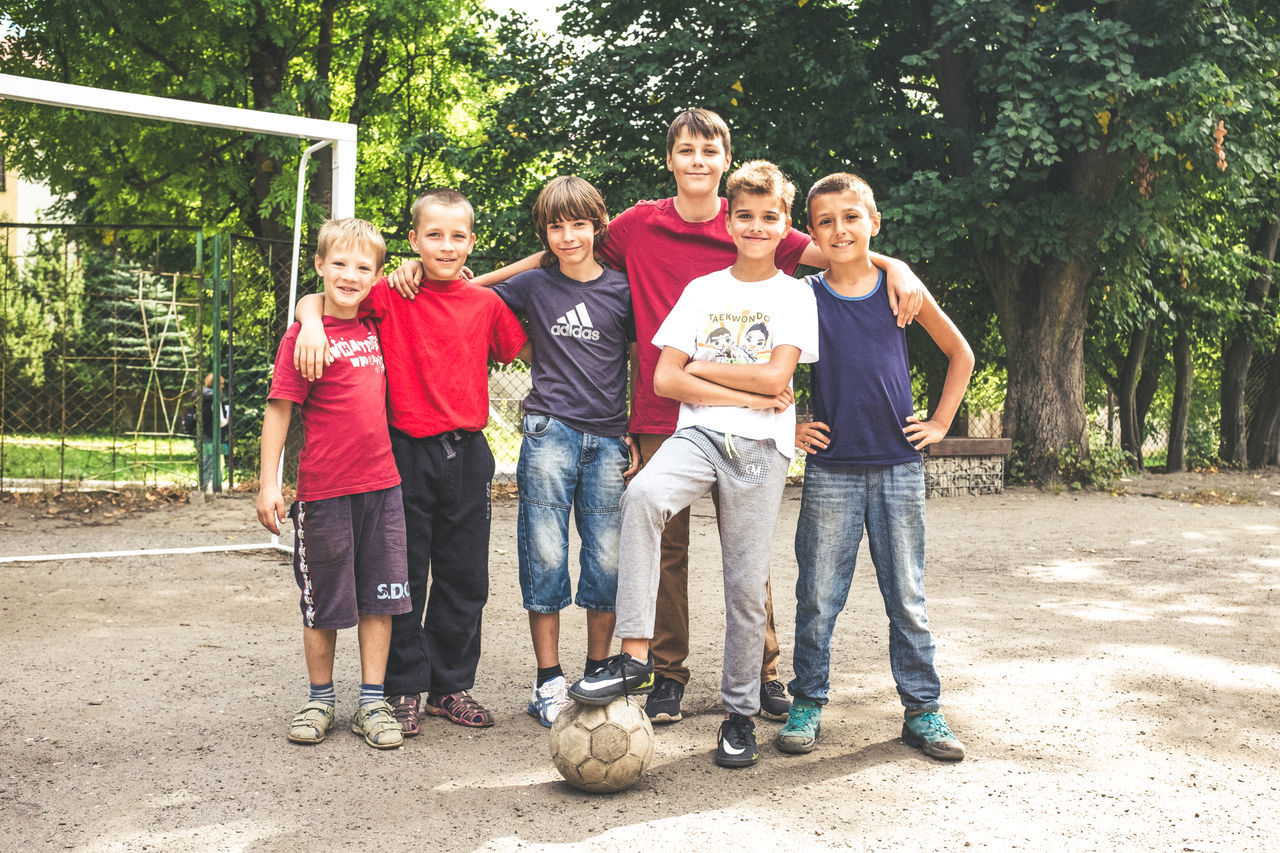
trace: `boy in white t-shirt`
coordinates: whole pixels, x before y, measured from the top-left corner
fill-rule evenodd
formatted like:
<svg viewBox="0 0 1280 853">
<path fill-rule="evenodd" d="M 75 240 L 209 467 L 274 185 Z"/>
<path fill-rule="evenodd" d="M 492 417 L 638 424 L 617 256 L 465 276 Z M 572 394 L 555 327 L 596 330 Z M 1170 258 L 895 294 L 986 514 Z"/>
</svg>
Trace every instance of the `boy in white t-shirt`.
<svg viewBox="0 0 1280 853">
<path fill-rule="evenodd" d="M 758 759 L 752 717 L 760 708 L 760 667 L 765 631 L 765 601 L 774 526 L 794 445 L 794 412 L 790 380 L 797 364 L 818 359 L 818 323 L 812 290 L 776 268 L 773 253 L 789 229 L 794 187 L 776 166 L 761 160 L 741 166 L 726 182 L 727 226 L 738 252 L 733 266 L 691 281 L 651 342 L 663 349 L 654 373 L 654 392 L 681 402 L 676 432 L 658 450 L 624 492 L 618 582 L 616 635 L 622 639 L 622 653 L 569 689 L 570 696 L 581 703 L 601 705 L 626 694 L 653 691 L 653 662 L 649 651 L 657 600 L 662 531 L 667 520 L 716 487 L 718 492 L 726 608 L 726 635 L 721 694 L 727 715 L 718 735 L 716 763 L 728 767 L 750 766 Z M 755 361 L 741 355 L 748 347 Z"/>
</svg>

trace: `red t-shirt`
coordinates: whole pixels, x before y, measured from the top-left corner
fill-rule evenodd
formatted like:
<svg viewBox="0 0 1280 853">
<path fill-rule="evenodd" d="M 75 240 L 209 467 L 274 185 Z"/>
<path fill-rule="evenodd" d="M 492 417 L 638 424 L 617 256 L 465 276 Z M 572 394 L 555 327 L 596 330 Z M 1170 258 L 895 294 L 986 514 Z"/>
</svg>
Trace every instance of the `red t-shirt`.
<svg viewBox="0 0 1280 853">
<path fill-rule="evenodd" d="M 376 320 L 386 358 L 387 380 L 387 413 L 391 426 L 413 437 L 433 436 L 456 429 L 477 430 L 485 428 L 489 418 L 488 363 L 490 359 L 504 363 L 513 360 L 527 338 L 518 320 L 496 293 L 460 279 L 446 284 L 423 280 L 415 300 L 407 300 L 395 292 L 384 277 L 378 281 L 360 307 Z"/>
<path fill-rule="evenodd" d="M 394 460 L 387 428 L 385 403 L 386 371 L 377 333 L 370 320 L 346 320 L 325 316 L 323 321 L 334 363 L 326 367 L 320 380 L 309 383 L 293 365 L 293 354 L 300 326 L 296 321 L 287 331 L 278 349 L 269 399 L 289 400 L 300 405 L 304 436 L 299 462 L 297 499 L 317 500 L 390 488 L 401 482 Z"/>
<path fill-rule="evenodd" d="M 705 222 L 687 222 L 676 210 L 674 197 L 655 201 L 640 201 L 610 221 L 607 238 L 599 252 L 609 264 L 626 273 L 630 284 L 639 354 L 640 373 L 632 408 L 630 427 L 631 432 L 669 435 L 675 431 L 680 403 L 654 394 L 653 375 L 661 350 L 652 345 L 652 338 L 678 300 L 686 285 L 695 278 L 732 266 L 738 254 L 727 229 L 728 201 L 722 197 L 720 214 Z M 804 234 L 792 228 L 775 251 L 775 265 L 788 275 L 793 274 L 811 240 Z"/>
</svg>

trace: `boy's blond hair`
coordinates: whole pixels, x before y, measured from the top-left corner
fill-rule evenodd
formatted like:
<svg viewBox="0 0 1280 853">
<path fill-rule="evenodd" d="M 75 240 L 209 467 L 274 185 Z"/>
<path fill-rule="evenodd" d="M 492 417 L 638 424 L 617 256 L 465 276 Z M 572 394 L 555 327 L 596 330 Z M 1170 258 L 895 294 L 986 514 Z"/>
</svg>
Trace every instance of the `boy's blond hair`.
<svg viewBox="0 0 1280 853">
<path fill-rule="evenodd" d="M 707 139 L 720 139 L 723 143 L 726 155 L 731 151 L 730 131 L 723 118 L 713 111 L 701 108 L 693 108 L 678 114 L 668 128 L 666 151 L 668 156 L 672 154 L 678 136 L 683 131 L 692 136 Z"/>
<path fill-rule="evenodd" d="M 771 197 L 779 200 L 782 204 L 784 213 L 789 216 L 795 193 L 795 186 L 776 165 L 764 160 L 753 160 L 742 165 L 727 178 L 725 188 L 729 210 L 733 211 L 736 198 L 744 193 Z"/>
<path fill-rule="evenodd" d="M 411 226 L 414 230 L 418 228 L 422 214 L 426 207 L 433 205 L 448 207 L 458 207 L 465 210 L 469 219 L 469 227 L 474 231 L 474 208 L 466 197 L 458 191 L 451 188 L 441 187 L 435 187 L 427 190 L 416 199 L 412 207 L 411 216 Z"/>
<path fill-rule="evenodd" d="M 371 251 L 375 257 L 376 267 L 381 268 L 384 262 L 386 253 L 386 244 L 380 232 L 367 220 L 353 218 L 329 219 L 323 224 L 317 235 L 317 256 L 322 260 L 327 258 L 329 252 L 338 248 L 352 245 Z"/>
<path fill-rule="evenodd" d="M 594 234 L 594 251 L 597 255 L 607 235 L 609 219 L 604 199 L 592 184 L 578 176 L 559 176 L 550 181 L 540 192 L 533 207 L 532 216 L 537 234 L 546 250 L 540 262 L 545 269 L 555 266 L 558 258 L 551 252 L 547 236 L 547 228 L 554 223 L 567 220 L 585 220 L 592 223 Z"/>
<path fill-rule="evenodd" d="M 818 195 L 852 192 L 866 205 L 870 214 L 874 216 L 878 213 L 873 192 L 868 183 L 860 177 L 854 174 L 841 172 L 828 175 L 815 182 L 808 193 L 806 201 L 807 212 L 811 215 L 813 201 Z"/>
</svg>

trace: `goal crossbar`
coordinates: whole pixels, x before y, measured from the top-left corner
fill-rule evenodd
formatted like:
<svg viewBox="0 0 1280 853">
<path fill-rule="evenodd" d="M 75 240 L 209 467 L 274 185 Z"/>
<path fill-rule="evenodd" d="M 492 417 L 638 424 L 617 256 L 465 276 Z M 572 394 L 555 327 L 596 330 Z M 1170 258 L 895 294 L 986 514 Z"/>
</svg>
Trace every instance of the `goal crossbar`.
<svg viewBox="0 0 1280 853">
<path fill-rule="evenodd" d="M 28 78 L 16 75 L 0 74 L 0 97 L 52 106 L 79 109 L 140 118 L 299 138 L 331 141 L 334 147 L 332 178 L 332 215 L 337 218 L 354 216 L 357 126 L 349 123 L 240 108 Z"/>
</svg>

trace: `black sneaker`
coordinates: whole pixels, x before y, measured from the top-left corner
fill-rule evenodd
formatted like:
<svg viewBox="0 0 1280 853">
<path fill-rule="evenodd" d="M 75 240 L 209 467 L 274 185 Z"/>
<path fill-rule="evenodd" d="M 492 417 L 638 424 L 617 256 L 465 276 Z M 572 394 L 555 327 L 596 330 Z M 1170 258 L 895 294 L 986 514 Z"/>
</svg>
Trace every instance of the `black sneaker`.
<svg viewBox="0 0 1280 853">
<path fill-rule="evenodd" d="M 744 767 L 753 765 L 759 759 L 753 721 L 748 717 L 731 712 L 729 717 L 723 722 L 719 730 L 715 760 L 715 764 L 726 767 Z"/>
<path fill-rule="evenodd" d="M 682 720 L 681 705 L 685 685 L 675 680 L 662 676 L 657 676 L 653 691 L 645 705 L 645 712 L 653 723 L 673 723 Z"/>
<path fill-rule="evenodd" d="M 631 694 L 647 694 L 653 692 L 654 682 L 652 657 L 646 661 L 639 661 L 624 653 L 608 658 L 604 665 L 595 672 L 580 679 L 568 689 L 568 695 L 577 702 L 588 705 L 604 706 L 616 698 Z"/>
<path fill-rule="evenodd" d="M 774 680 L 762 683 L 760 693 L 760 715 L 768 719 L 779 721 L 786 721 L 791 705 L 782 682 L 779 678 Z"/>
</svg>

